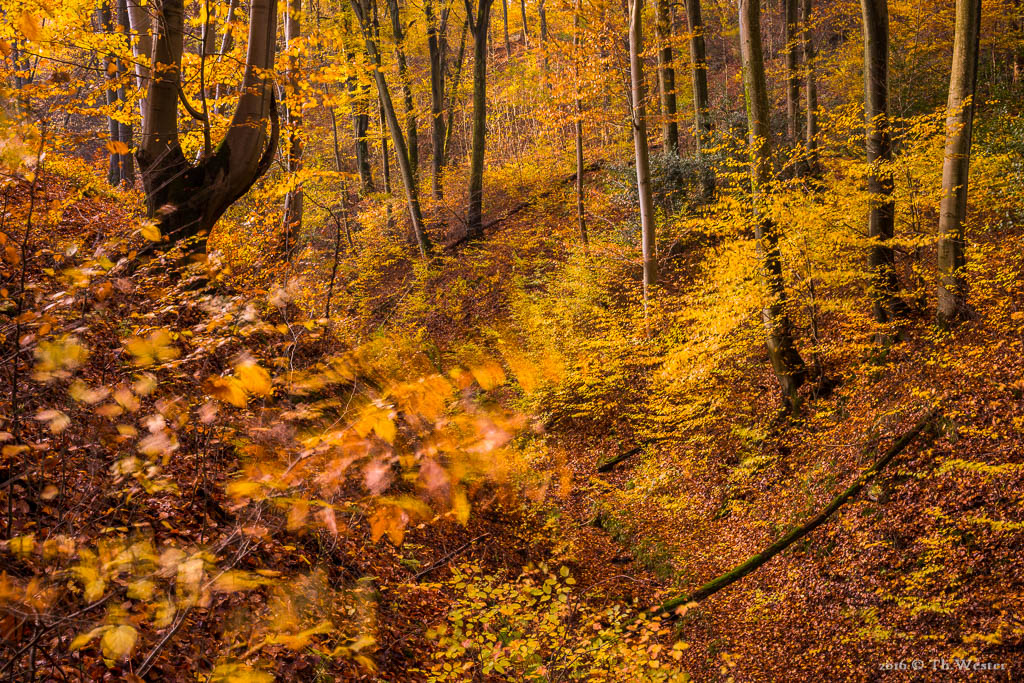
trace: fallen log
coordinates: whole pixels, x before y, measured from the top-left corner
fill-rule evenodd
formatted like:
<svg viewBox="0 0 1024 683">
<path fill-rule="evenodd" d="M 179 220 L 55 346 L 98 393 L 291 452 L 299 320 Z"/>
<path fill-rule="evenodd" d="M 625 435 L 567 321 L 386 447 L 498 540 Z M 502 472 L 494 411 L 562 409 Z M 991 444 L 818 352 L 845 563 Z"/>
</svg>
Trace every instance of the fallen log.
<svg viewBox="0 0 1024 683">
<path fill-rule="evenodd" d="M 672 617 L 678 607 L 701 601 L 755 571 L 791 545 L 809 534 L 827 521 L 834 513 L 855 496 L 884 468 L 936 420 L 939 412 L 936 407 L 921 417 L 913 427 L 901 436 L 868 468 L 861 473 L 851 486 L 837 496 L 819 513 L 804 524 L 792 530 L 762 551 L 729 571 L 704 584 L 692 593 L 675 597 L 650 610 L 652 615 L 664 614 Z"/>
</svg>

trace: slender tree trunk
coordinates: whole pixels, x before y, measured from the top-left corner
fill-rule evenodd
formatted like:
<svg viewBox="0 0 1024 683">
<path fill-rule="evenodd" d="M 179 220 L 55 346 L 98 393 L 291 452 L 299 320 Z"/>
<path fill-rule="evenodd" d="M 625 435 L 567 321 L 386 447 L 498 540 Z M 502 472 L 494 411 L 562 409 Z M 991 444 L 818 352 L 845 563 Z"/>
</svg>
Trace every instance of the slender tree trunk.
<svg viewBox="0 0 1024 683">
<path fill-rule="evenodd" d="M 152 21 L 148 8 L 139 4 L 139 0 L 127 0 L 127 8 L 130 30 L 134 39 L 132 43 L 134 60 L 134 69 L 136 80 L 136 85 L 140 93 L 139 103 L 140 113 L 144 113 L 146 100 L 145 95 L 149 85 L 150 70 L 148 65 L 152 56 Z"/>
<path fill-rule="evenodd" d="M 289 143 L 287 163 L 287 170 L 293 177 L 302 171 L 303 155 L 302 125 L 303 127 L 300 58 L 296 51 L 301 35 L 301 0 L 289 0 L 286 18 L 286 46 L 290 53 L 287 74 L 286 109 L 289 128 Z M 283 246 L 286 257 L 290 260 L 296 248 L 303 218 L 304 191 L 300 181 L 286 195 L 282 223 L 284 237 Z"/>
<path fill-rule="evenodd" d="M 575 93 L 575 107 L 576 117 L 574 126 L 575 130 L 576 180 L 575 186 L 576 192 L 576 202 L 578 226 L 585 253 L 589 255 L 589 241 L 585 216 L 583 181 L 584 162 L 583 143 L 583 113 L 582 98 L 580 88 L 580 61 L 582 57 L 580 50 L 581 39 L 580 35 L 581 7 L 581 0 L 576 0 L 574 10 L 573 61 L 576 86 Z"/>
<path fill-rule="evenodd" d="M 548 37 L 548 30 L 546 8 L 545 4 L 546 0 L 539 0 L 538 5 L 538 14 L 540 33 L 540 44 L 542 55 L 542 78 L 546 89 L 550 88 L 549 71 L 549 59 L 546 46 Z"/>
<path fill-rule="evenodd" d="M 980 31 L 981 0 L 956 0 L 956 26 L 947 111 L 945 148 L 939 224 L 938 257 L 939 280 L 937 317 L 940 325 L 949 326 L 965 318 L 968 314 L 966 284 L 962 270 L 965 264 L 965 222 L 967 203 Z"/>
<path fill-rule="evenodd" d="M 676 110 L 675 71 L 673 66 L 671 41 L 672 35 L 672 25 L 669 0 L 656 0 L 657 17 L 656 34 L 658 45 L 658 81 L 662 118 L 662 139 L 664 151 L 674 154 L 678 154 L 678 124 L 676 118 Z"/>
<path fill-rule="evenodd" d="M 871 273 L 870 297 L 873 318 L 880 324 L 893 321 L 901 307 L 897 297 L 898 285 L 894 268 L 894 253 L 889 243 L 894 234 L 895 203 L 892 196 L 894 184 L 890 166 L 892 158 L 890 125 L 888 118 L 888 93 L 889 25 L 887 0 L 862 0 L 864 48 L 865 111 L 866 123 L 866 153 L 870 171 L 868 186 L 870 197 L 868 233 L 872 243 L 869 249 L 869 266 Z M 881 334 L 878 340 L 884 343 L 889 339 Z"/>
<path fill-rule="evenodd" d="M 383 71 L 380 67 L 381 60 L 370 22 L 370 9 L 362 4 L 368 0 L 351 0 L 351 5 L 359 21 L 363 34 L 367 53 L 375 66 L 374 77 L 381 103 L 381 107 L 387 122 L 395 149 L 414 232 L 421 256 L 425 259 L 430 255 L 431 244 L 424 228 L 414 175 L 401 125 L 397 117 L 388 86 Z"/>
<path fill-rule="evenodd" d="M 408 145 L 409 159 L 414 177 L 418 176 L 419 156 L 418 134 L 415 103 L 412 91 L 404 45 L 404 36 L 401 21 L 400 11 L 397 0 L 388 0 L 388 7 L 395 44 L 395 54 L 398 65 L 405 109 L 406 134 Z"/>
<path fill-rule="evenodd" d="M 218 66 L 224 61 L 225 57 L 234 47 L 234 30 L 233 23 L 235 19 L 235 14 L 238 4 L 238 0 L 230 0 L 225 18 L 224 32 L 218 52 L 216 62 Z M 222 77 L 218 77 L 213 96 L 214 102 L 213 109 L 222 115 L 224 111 L 223 99 L 228 92 L 228 88 L 222 81 Z"/>
<path fill-rule="evenodd" d="M 508 0 L 502 0 L 503 19 L 504 27 L 504 38 L 506 50 L 506 59 L 511 58 L 511 47 L 509 30 L 508 11 Z"/>
<path fill-rule="evenodd" d="M 525 0 L 520 0 L 520 4 L 521 16 L 523 31 L 523 37 L 524 47 L 528 48 L 529 44 L 527 22 L 527 16 L 525 6 Z"/>
<path fill-rule="evenodd" d="M 790 144 L 796 144 L 799 140 L 799 105 L 800 93 L 798 29 L 799 25 L 798 4 L 801 0 L 785 0 L 785 54 L 786 76 L 787 134 Z"/>
<path fill-rule="evenodd" d="M 130 150 L 134 144 L 133 137 L 133 127 L 131 123 L 119 122 L 118 129 L 118 140 L 124 145 L 125 151 L 120 156 L 119 162 L 121 181 L 129 186 L 133 186 L 135 182 L 134 158 Z M 128 14 L 127 0 L 118 0 L 117 9 L 117 24 L 129 43 L 131 42 L 130 20 Z M 118 59 L 117 63 L 119 84 L 118 89 L 118 99 L 123 102 L 127 96 L 126 87 L 132 80 L 128 75 L 128 66 L 123 59 Z"/>
<path fill-rule="evenodd" d="M 805 145 L 807 152 L 807 158 L 808 170 L 812 173 L 817 173 L 818 169 L 817 148 L 817 138 L 818 134 L 817 113 L 818 106 L 817 99 L 815 52 L 812 29 L 812 0 L 802 0 L 803 11 L 802 26 L 804 64 L 806 69 L 805 78 L 806 119 L 805 132 Z"/>
<path fill-rule="evenodd" d="M 779 228 L 771 218 L 768 207 L 771 177 L 770 165 L 771 157 L 768 101 L 761 43 L 759 0 L 739 0 L 739 26 L 744 86 L 749 127 L 752 187 L 755 221 L 755 232 L 762 269 L 767 302 L 761 314 L 767 335 L 766 345 L 773 368 L 781 387 L 784 403 L 788 410 L 796 410 L 798 406 L 798 390 L 806 375 L 806 368 L 795 347 L 791 326 L 785 306 L 786 298 L 779 241 Z"/>
<path fill-rule="evenodd" d="M 694 127 L 698 153 L 702 153 L 708 141 L 711 126 L 710 121 L 706 50 L 700 0 L 685 0 L 685 6 L 690 37 L 690 47 L 692 67 L 692 80 L 694 111 Z"/>
<path fill-rule="evenodd" d="M 469 27 L 469 20 L 463 23 L 460 41 L 460 46 L 457 54 L 455 75 L 452 80 L 452 86 L 448 100 L 449 104 L 448 108 L 445 141 L 442 156 L 442 166 L 450 159 L 451 140 L 453 129 L 456 95 L 461 84 L 465 53 L 466 39 Z"/>
<path fill-rule="evenodd" d="M 118 121 L 112 114 L 119 101 L 118 94 L 118 67 L 115 55 L 109 52 L 104 54 L 103 60 L 104 68 L 104 91 L 105 101 L 108 111 L 107 119 L 108 129 L 108 161 L 107 180 L 110 185 L 115 187 L 121 184 L 121 155 L 118 149 L 120 141 L 120 130 Z M 105 0 L 99 10 L 101 28 L 104 33 L 114 33 L 114 24 L 109 0 Z"/>
<path fill-rule="evenodd" d="M 642 57 L 643 47 L 642 18 L 643 10 L 643 0 L 630 0 L 629 11 L 629 43 L 631 90 L 632 122 L 641 224 L 641 243 L 643 262 L 643 289 L 645 308 L 652 290 L 658 281 L 658 268 L 655 235 L 653 204 L 651 195 L 649 154 L 647 140 L 645 93 Z"/>
<path fill-rule="evenodd" d="M 474 40 L 474 73 L 472 133 L 467 234 L 470 239 L 483 237 L 482 215 L 483 193 L 483 179 L 486 137 L 486 84 L 487 46 L 489 19 L 492 0 L 479 0 L 475 20 L 470 26 Z M 467 13 L 473 10 L 467 0 Z"/>
<path fill-rule="evenodd" d="M 438 200 L 442 199 L 443 193 L 442 178 L 444 159 L 445 126 L 444 115 L 445 64 L 446 58 L 446 36 L 449 11 L 447 7 L 443 10 L 439 26 L 435 25 L 435 19 L 433 9 L 433 0 L 426 0 L 424 7 L 427 29 L 431 92 L 431 126 L 432 152 L 431 184 L 433 197 Z"/>
<path fill-rule="evenodd" d="M 154 26 L 153 69 L 145 104 L 142 133 L 137 158 L 143 179 L 149 215 L 156 218 L 163 235 L 170 241 L 196 237 L 193 249 L 204 249 L 207 234 L 225 210 L 246 192 L 269 167 L 277 146 L 278 120 L 272 85 L 277 19 L 276 0 L 251 0 L 248 45 L 243 84 L 236 109 L 227 132 L 215 151 L 193 166 L 185 159 L 179 142 L 177 118 L 184 30 L 184 0 L 163 0 Z M 265 129 L 269 118 L 270 130 Z"/>
</svg>

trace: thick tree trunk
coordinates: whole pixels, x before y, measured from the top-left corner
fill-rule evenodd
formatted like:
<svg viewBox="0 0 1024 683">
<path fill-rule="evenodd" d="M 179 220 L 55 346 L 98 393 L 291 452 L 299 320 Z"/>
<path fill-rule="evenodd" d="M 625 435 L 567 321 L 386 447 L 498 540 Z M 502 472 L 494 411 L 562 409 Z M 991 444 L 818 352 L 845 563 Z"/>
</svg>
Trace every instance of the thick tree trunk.
<svg viewBox="0 0 1024 683">
<path fill-rule="evenodd" d="M 766 344 L 772 366 L 781 387 L 785 406 L 792 411 L 798 407 L 798 389 L 805 379 L 806 368 L 795 347 L 791 326 L 785 306 L 786 298 L 779 241 L 779 228 L 769 215 L 768 205 L 771 177 L 771 156 L 768 101 L 761 44 L 759 0 L 739 0 L 739 26 L 744 86 L 749 127 L 752 187 L 757 245 L 761 261 L 767 303 L 761 314 L 767 335 Z"/>
<path fill-rule="evenodd" d="M 815 52 L 811 22 L 812 14 L 812 0 L 802 0 L 803 12 L 802 21 L 803 51 L 805 70 L 805 81 L 806 119 L 804 135 L 804 140 L 807 153 L 808 170 L 812 173 L 816 173 L 818 164 L 817 155 L 817 138 L 818 134 L 817 113 L 818 105 L 817 98 Z"/>
<path fill-rule="evenodd" d="M 154 26 L 152 61 L 154 67 L 144 110 L 142 135 L 137 156 L 145 190 L 149 215 L 155 218 L 167 241 L 175 242 L 187 238 L 196 238 L 191 248 L 204 251 L 207 235 L 218 219 L 269 167 L 277 144 L 278 120 L 272 85 L 277 17 L 276 0 L 252 0 L 247 54 L 241 94 L 227 133 L 214 152 L 194 166 L 185 159 L 178 138 L 177 106 L 179 97 L 184 23 L 183 0 L 164 0 Z M 270 131 L 265 128 L 269 119 Z"/>
<path fill-rule="evenodd" d="M 658 271 L 653 208 L 647 135 L 644 79 L 642 58 L 643 46 L 642 19 L 643 0 L 630 0 L 629 13 L 629 43 L 631 90 L 632 122 L 641 225 L 641 243 L 643 262 L 643 290 L 645 306 L 658 279 Z"/>
<path fill-rule="evenodd" d="M 127 0 L 127 8 L 130 30 L 134 39 L 132 44 L 134 60 L 134 69 L 136 85 L 141 95 L 139 99 L 140 113 L 144 113 L 146 100 L 145 95 L 148 88 L 150 70 L 148 65 L 152 55 L 152 38 L 151 33 L 153 24 L 148 7 L 139 4 L 140 0 Z"/>
<path fill-rule="evenodd" d="M 939 224 L 938 257 L 939 280 L 937 317 L 940 325 L 949 326 L 965 318 L 968 314 L 966 284 L 962 271 L 965 264 L 965 221 L 967 206 L 969 175 L 980 31 L 981 0 L 956 0 L 956 26 L 947 111 L 945 147 Z"/>
<path fill-rule="evenodd" d="M 449 11 L 447 7 L 443 8 L 439 27 L 435 22 L 432 0 L 427 0 L 424 6 L 427 28 L 431 94 L 431 135 L 432 147 L 431 184 L 433 197 L 439 201 L 443 197 L 442 177 L 444 161 L 445 123 L 444 116 L 445 64 L 446 60 L 446 36 Z"/>
<path fill-rule="evenodd" d="M 690 46 L 692 69 L 692 81 L 694 112 L 694 130 L 698 154 L 702 153 L 707 143 L 711 126 L 710 121 L 706 50 L 700 0 L 685 0 L 685 6 L 690 37 Z"/>
<path fill-rule="evenodd" d="M 413 229 L 421 256 L 425 259 L 430 255 L 431 244 L 424 227 L 413 170 L 401 125 L 398 119 L 383 71 L 380 67 L 380 54 L 372 30 L 368 8 L 361 4 L 367 0 L 351 0 L 351 4 L 362 29 L 367 53 L 375 66 L 374 77 L 383 112 L 390 132 L 400 170 Z"/>
<path fill-rule="evenodd" d="M 669 0 L 656 0 L 657 17 L 656 34 L 658 45 L 658 80 L 662 119 L 662 139 L 664 152 L 678 153 L 678 124 L 676 118 L 676 109 L 675 72 L 672 61 L 672 49 L 671 44 L 672 28 Z"/>
<path fill-rule="evenodd" d="M 302 131 L 303 121 L 301 104 L 302 98 L 300 87 L 301 73 L 299 56 L 295 51 L 301 35 L 301 0 L 289 0 L 286 18 L 286 47 L 290 52 L 287 74 L 286 113 L 289 130 L 287 169 L 293 176 L 301 172 L 303 163 L 303 148 Z M 296 249 L 303 218 L 304 191 L 300 181 L 285 196 L 282 224 L 283 232 L 283 248 L 286 258 L 290 259 Z"/>
<path fill-rule="evenodd" d="M 404 35 L 401 22 L 400 11 L 397 0 L 388 0 L 388 9 L 392 27 L 392 31 L 395 42 L 395 54 L 399 72 L 405 108 L 406 135 L 408 147 L 409 159 L 414 177 L 418 176 L 419 156 L 418 134 L 415 103 L 412 91 L 404 45 Z"/>
<path fill-rule="evenodd" d="M 799 106 L 800 90 L 798 38 L 798 0 L 785 0 L 785 45 L 784 49 L 786 70 L 787 133 L 789 142 L 795 145 L 799 140 Z"/>
<path fill-rule="evenodd" d="M 892 158 L 890 124 L 888 118 L 888 90 L 889 24 L 887 0 L 862 0 L 864 47 L 865 114 L 866 120 L 866 154 L 869 167 L 868 189 L 870 196 L 868 234 L 873 243 L 869 246 L 870 289 L 872 315 L 878 323 L 886 323 L 893 320 L 902 307 L 897 297 L 898 285 L 894 268 L 894 252 L 889 243 L 894 234 L 895 203 L 892 196 L 894 184 L 890 166 Z M 878 341 L 887 342 L 885 335 L 881 335 Z"/>
<path fill-rule="evenodd" d="M 483 233 L 482 216 L 483 190 L 483 179 L 486 137 L 486 88 L 487 44 L 489 19 L 492 0 L 479 0 L 475 20 L 471 25 L 474 41 L 474 70 L 471 156 L 469 190 L 469 201 L 467 225 L 467 236 L 471 239 L 482 237 Z M 465 0 L 467 12 L 473 14 L 469 0 Z"/>
</svg>

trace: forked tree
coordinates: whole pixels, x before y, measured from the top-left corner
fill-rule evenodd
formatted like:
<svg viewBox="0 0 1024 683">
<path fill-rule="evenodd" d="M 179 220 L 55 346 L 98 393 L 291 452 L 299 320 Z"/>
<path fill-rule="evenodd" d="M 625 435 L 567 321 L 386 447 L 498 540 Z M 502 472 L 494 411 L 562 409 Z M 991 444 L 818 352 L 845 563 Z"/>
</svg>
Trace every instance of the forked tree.
<svg viewBox="0 0 1024 683">
<path fill-rule="evenodd" d="M 142 132 L 137 158 L 143 181 L 148 212 L 156 221 L 166 239 L 172 243 L 193 237 L 191 249 L 203 252 L 210 230 L 227 209 L 244 194 L 269 167 L 277 147 L 279 128 L 273 81 L 277 26 L 277 0 L 252 0 L 249 6 L 250 21 L 244 75 L 235 111 L 225 135 L 216 147 L 193 163 L 185 158 L 179 139 L 178 104 L 182 98 L 182 57 L 185 26 L 184 0 L 164 0 L 154 6 L 152 19 L 147 12 L 136 12 L 132 29 L 139 34 L 152 31 L 151 75 L 142 111 Z"/>
</svg>

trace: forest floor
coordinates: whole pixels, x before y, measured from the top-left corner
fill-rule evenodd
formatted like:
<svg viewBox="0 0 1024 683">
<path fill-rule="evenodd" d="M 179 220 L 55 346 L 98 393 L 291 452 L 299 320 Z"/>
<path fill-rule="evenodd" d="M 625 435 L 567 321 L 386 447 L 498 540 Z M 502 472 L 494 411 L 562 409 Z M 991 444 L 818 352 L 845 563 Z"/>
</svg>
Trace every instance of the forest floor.
<svg viewBox="0 0 1024 683">
<path fill-rule="evenodd" d="M 82 541 L 106 528 L 147 531 L 155 543 L 214 544 L 239 567 L 292 574 L 319 567 L 326 586 L 354 585 L 371 576 L 376 613 L 375 673 L 357 658 L 337 661 L 326 671 L 312 653 L 292 653 L 282 644 L 263 646 L 284 680 L 421 680 L 436 648 L 425 631 L 443 620 L 458 594 L 452 570 L 467 562 L 512 577 L 528 564 L 567 565 L 588 600 L 646 607 L 690 590 L 739 563 L 821 509 L 891 442 L 936 403 L 942 411 L 939 433 L 912 445 L 864 494 L 839 511 L 828 524 L 753 574 L 686 612 L 672 635 L 688 644 L 678 664 L 697 680 L 929 680 L 950 677 L 937 662 L 968 658 L 990 669 L 956 673 L 957 679 L 1014 680 L 1024 668 L 1024 283 L 1024 227 L 1015 225 L 979 232 L 973 318 L 952 333 L 937 333 L 923 307 L 905 325 L 905 338 L 880 359 L 849 352 L 838 312 L 823 312 L 820 348 L 833 391 L 807 400 L 799 419 L 779 418 L 776 384 L 756 335 L 739 334 L 715 371 L 681 387 L 671 384 L 686 370 L 676 348 L 701 335 L 698 316 L 672 318 L 672 309 L 692 313 L 701 306 L 699 273 L 710 273 L 733 253 L 688 224 L 667 227 L 653 344 L 643 340 L 628 290 L 638 277 L 629 249 L 611 236 L 622 212 L 611 199 L 613 178 L 601 168 L 588 174 L 594 196 L 591 260 L 579 254 L 570 185 L 522 182 L 487 202 L 493 220 L 517 208 L 480 242 L 458 245 L 405 295 L 395 285 L 411 268 L 350 278 L 336 325 L 302 313 L 302 302 L 272 308 L 248 331 L 242 323 L 252 300 L 275 296 L 271 282 L 252 284 L 240 268 L 174 278 L 161 268 L 113 269 L 116 254 L 103 247 L 117 237 L 123 250 L 141 244 L 122 196 L 76 188 L 74 179 L 44 175 L 35 203 L 61 215 L 34 244 L 25 275 L 41 312 L 18 329 L 41 339 L 72 334 L 89 353 L 74 376 L 115 392 L 138 381 L 138 367 L 127 365 L 123 338 L 137 329 L 170 329 L 183 354 L 158 374 L 163 394 L 204 402 L 203 377 L 228 369 L 239 351 L 258 349 L 267 365 L 284 356 L 298 368 L 387 326 L 414 329 L 445 357 L 464 339 L 479 339 L 483 328 L 511 327 L 541 336 L 531 309 L 568 319 L 588 311 L 582 326 L 557 329 L 564 382 L 530 401 L 515 391 L 497 392 L 497 401 L 510 410 L 539 409 L 532 432 L 513 442 L 543 485 L 517 496 L 484 486 L 476 490 L 467 524 L 445 517 L 407 529 L 402 545 L 367 541 L 364 518 L 347 519 L 341 532 L 274 533 L 272 523 L 224 493 L 246 459 L 233 442 L 244 429 L 268 435 L 252 448 L 272 448 L 287 417 L 307 404 L 269 399 L 237 415 L 238 425 L 179 432 L 180 442 L 152 482 L 117 469 L 125 435 L 87 401 L 75 410 L 47 377 L 12 384 L 25 416 L 61 405 L 72 425 L 56 431 L 43 415 L 6 440 L 28 443 L 40 461 L 29 477 L 15 478 L 26 452 L 5 452 L 3 504 L 13 506 L 13 536 L 67 534 Z M 151 675 L 166 680 L 213 667 L 226 642 L 236 654 L 257 637 L 231 621 L 241 605 L 256 613 L 273 607 L 258 591 L 219 594 L 183 615 L 170 645 L 159 634 L 143 636 L 139 651 L 152 654 Z M 120 674 L 83 649 L 63 672 L 96 679 Z M 4 572 L 27 580 L 36 570 L 36 559 L 4 556 Z M 27 214 L 28 186 L 13 191 L 8 226 Z M 641 450 L 607 473 L 597 473 L 599 462 L 635 447 Z M 86 630 L 97 615 L 76 611 L 73 625 Z M 65 382 L 61 357 L 55 356 L 51 380 Z M 79 272 L 79 284 L 53 274 L 65 267 Z M 4 637 L 13 641 L 24 624 L 4 624 Z M 916 660 L 924 663 L 918 673 L 891 670 Z M 133 411 L 130 398 L 101 404 Z M 564 302 L 574 295 L 586 299 L 578 311 Z"/>
</svg>

